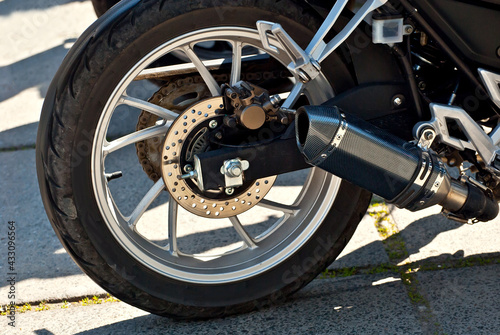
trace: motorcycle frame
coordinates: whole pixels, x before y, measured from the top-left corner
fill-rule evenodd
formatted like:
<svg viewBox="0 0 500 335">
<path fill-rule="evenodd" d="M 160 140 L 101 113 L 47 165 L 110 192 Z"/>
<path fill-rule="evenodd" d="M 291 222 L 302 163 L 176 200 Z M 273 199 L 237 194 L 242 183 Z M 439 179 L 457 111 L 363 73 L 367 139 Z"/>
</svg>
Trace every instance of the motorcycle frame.
<svg viewBox="0 0 500 335">
<path fill-rule="evenodd" d="M 276 52 L 276 48 L 269 44 L 267 33 L 271 32 L 281 43 L 293 61 L 288 66 L 289 70 L 295 75 L 297 81 L 287 98 L 282 105 L 283 108 L 290 108 L 296 103 L 308 81 L 314 79 L 321 71 L 320 64 L 344 42 L 354 31 L 366 17 L 376 9 L 387 3 L 387 0 L 368 0 L 357 12 L 354 16 L 340 32 L 331 40 L 326 44 L 323 38 L 330 32 L 340 16 L 340 14 L 351 0 L 338 0 L 330 11 L 323 23 L 310 42 L 305 51 L 300 48 L 279 24 L 263 21 L 258 21 L 257 25 L 264 47 L 270 52 Z"/>
</svg>

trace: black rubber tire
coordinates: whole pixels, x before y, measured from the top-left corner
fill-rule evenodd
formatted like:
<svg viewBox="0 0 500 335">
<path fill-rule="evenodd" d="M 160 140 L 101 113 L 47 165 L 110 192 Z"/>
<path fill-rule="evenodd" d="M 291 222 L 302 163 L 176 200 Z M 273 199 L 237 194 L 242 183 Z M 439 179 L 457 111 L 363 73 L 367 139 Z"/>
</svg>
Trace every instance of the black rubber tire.
<svg viewBox="0 0 500 335">
<path fill-rule="evenodd" d="M 183 318 L 209 318 L 249 311 L 283 299 L 312 280 L 339 255 L 351 237 L 368 206 L 371 194 L 346 182 L 341 183 L 339 194 L 325 220 L 310 239 L 297 252 L 275 267 L 248 280 L 217 285 L 197 285 L 179 281 L 160 275 L 141 264 L 125 251 L 113 237 L 101 215 L 95 200 L 91 178 L 91 148 L 95 130 L 104 105 L 119 81 L 133 64 L 162 42 L 190 31 L 211 26 L 228 25 L 255 27 L 255 22 L 260 19 L 280 22 L 294 38 L 303 43 L 309 40 L 321 21 L 300 2 L 289 0 L 274 1 L 268 0 L 258 1 L 258 7 L 248 5 L 247 0 L 193 1 L 162 1 L 123 1 L 88 29 L 71 50 L 50 86 L 43 108 L 37 139 L 37 172 L 43 201 L 52 226 L 67 251 L 86 274 L 102 287 L 121 300 L 155 314 Z M 335 71 L 337 89 L 353 84 L 346 70 L 339 61 L 333 58 L 324 71 Z"/>
<path fill-rule="evenodd" d="M 121 0 L 91 0 L 95 11 L 97 16 L 99 17 L 101 16 L 108 10 L 113 6 Z"/>
</svg>

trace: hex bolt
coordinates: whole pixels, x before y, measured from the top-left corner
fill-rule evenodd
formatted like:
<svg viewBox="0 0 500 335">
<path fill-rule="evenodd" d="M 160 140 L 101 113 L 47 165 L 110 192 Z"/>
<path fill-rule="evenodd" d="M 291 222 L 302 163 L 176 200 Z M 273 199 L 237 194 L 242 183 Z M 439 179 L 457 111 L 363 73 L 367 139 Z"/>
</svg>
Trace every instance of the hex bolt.
<svg viewBox="0 0 500 335">
<path fill-rule="evenodd" d="M 424 133 L 424 137 L 426 140 L 430 140 L 434 138 L 434 132 L 432 131 L 427 131 Z"/>
<path fill-rule="evenodd" d="M 225 189 L 225 193 L 228 195 L 230 195 L 234 194 L 234 188 L 230 187 Z"/>
<path fill-rule="evenodd" d="M 227 172 L 228 175 L 233 177 L 237 177 L 241 175 L 242 171 L 241 167 L 237 165 L 234 165 L 230 167 Z"/>
<path fill-rule="evenodd" d="M 209 123 L 209 127 L 212 129 L 216 128 L 218 126 L 218 122 L 215 120 L 211 120 Z"/>
<path fill-rule="evenodd" d="M 185 168 L 183 168 L 186 173 L 188 173 L 192 171 L 193 171 L 193 167 L 189 164 L 188 164 L 183 167 Z"/>
<path fill-rule="evenodd" d="M 400 98 L 402 97 L 397 97 L 393 100 L 393 104 L 396 106 L 401 106 L 403 102 L 404 101 Z"/>
<path fill-rule="evenodd" d="M 409 25 L 405 25 L 404 29 L 406 34 L 409 34 L 413 33 L 414 29 L 413 26 Z"/>
<path fill-rule="evenodd" d="M 241 163 L 240 163 L 236 161 L 229 161 L 231 162 L 227 162 L 223 168 L 223 171 L 226 176 L 231 177 L 238 177 L 242 175 L 243 169 Z"/>
<path fill-rule="evenodd" d="M 223 137 L 221 132 L 217 132 L 215 135 L 215 137 L 219 140 L 223 139 L 221 138 Z"/>
</svg>

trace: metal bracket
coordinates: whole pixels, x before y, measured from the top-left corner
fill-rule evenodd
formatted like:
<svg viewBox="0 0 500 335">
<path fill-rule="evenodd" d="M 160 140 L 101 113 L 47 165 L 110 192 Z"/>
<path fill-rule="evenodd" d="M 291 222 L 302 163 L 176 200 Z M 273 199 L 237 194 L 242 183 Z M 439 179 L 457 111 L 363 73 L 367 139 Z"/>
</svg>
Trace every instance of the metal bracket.
<svg viewBox="0 0 500 335">
<path fill-rule="evenodd" d="M 347 24 L 332 40 L 327 43 L 324 40 L 327 35 L 333 27 L 342 11 L 350 0 L 337 0 L 321 26 L 309 44 L 305 51 L 289 36 L 279 24 L 266 21 L 258 21 L 257 26 L 264 48 L 270 52 L 274 53 L 278 53 L 278 48 L 270 44 L 268 33 L 270 33 L 290 57 L 292 61 L 288 66 L 291 72 L 295 74 L 299 81 L 295 84 L 288 97 L 282 105 L 285 108 L 291 108 L 303 92 L 306 84 L 320 75 L 321 71 L 320 63 L 323 61 L 343 43 L 354 31 L 359 25 L 371 12 L 385 4 L 389 0 L 367 0 L 363 6 L 358 10 L 354 16 Z"/>
<path fill-rule="evenodd" d="M 193 169 L 189 171 L 185 171 L 188 173 L 178 176 L 179 179 L 191 179 L 199 188 L 202 192 L 205 191 L 203 185 L 203 176 L 201 168 L 201 164 L 199 159 L 197 155 L 195 155 L 194 158 L 194 169 Z"/>
<path fill-rule="evenodd" d="M 436 137 L 436 133 L 435 132 L 432 128 L 428 128 L 423 130 L 421 135 L 417 144 L 422 150 L 427 151 L 429 150 Z"/>
<path fill-rule="evenodd" d="M 491 72 L 480 68 L 478 71 L 481 77 L 481 78 L 487 89 L 488 93 L 495 104 L 500 108 L 500 74 Z"/>
<path fill-rule="evenodd" d="M 297 75 L 304 84 L 315 78 L 320 74 L 321 70 L 319 63 L 310 57 L 308 55 L 287 33 L 280 24 L 266 21 L 257 21 L 257 28 L 259 32 L 261 40 L 265 49 L 271 52 L 278 53 L 278 48 L 271 45 L 267 34 L 270 33 L 277 39 L 292 61 L 288 66 L 288 69 Z"/>
<path fill-rule="evenodd" d="M 476 223 L 480 221 L 476 219 L 465 219 L 459 216 L 448 211 L 443 209 L 440 213 L 448 219 L 461 223 L 470 225 L 474 225 Z"/>
<path fill-rule="evenodd" d="M 243 185 L 243 180 L 244 174 L 243 172 L 249 168 L 249 162 L 245 160 L 237 159 L 233 159 L 224 161 L 223 166 L 221 166 L 220 171 L 225 177 L 225 188 L 231 188 L 238 187 Z"/>
<path fill-rule="evenodd" d="M 492 140 L 478 124 L 460 107 L 431 103 L 430 108 L 432 117 L 429 122 L 421 122 L 416 125 L 414 134 L 415 138 L 419 138 L 422 133 L 428 128 L 433 129 L 440 138 L 440 142 L 461 151 L 468 149 L 476 151 L 487 166 L 492 168 L 497 174 L 499 171 L 491 167 L 497 155 L 498 147 L 494 144 Z M 450 135 L 447 123 L 450 120 L 454 120 L 468 140 L 464 140 L 453 137 Z"/>
</svg>

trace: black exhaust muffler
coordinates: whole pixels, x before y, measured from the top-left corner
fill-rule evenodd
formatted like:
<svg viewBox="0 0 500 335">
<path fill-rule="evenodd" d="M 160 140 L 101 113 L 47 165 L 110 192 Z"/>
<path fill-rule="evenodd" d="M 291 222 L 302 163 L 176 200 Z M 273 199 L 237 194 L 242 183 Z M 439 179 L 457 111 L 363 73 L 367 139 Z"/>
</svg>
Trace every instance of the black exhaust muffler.
<svg viewBox="0 0 500 335">
<path fill-rule="evenodd" d="M 472 220 L 489 221 L 497 216 L 499 210 L 498 203 L 474 185 L 462 183 L 451 179 L 444 164 L 437 155 L 421 149 L 413 143 L 405 141 L 350 114 L 341 112 L 337 107 L 321 106 L 304 106 L 297 111 L 296 120 L 297 139 L 299 148 L 309 164 L 323 169 L 384 198 L 399 207 L 415 211 L 439 204 L 450 217 L 462 221 Z"/>
</svg>

